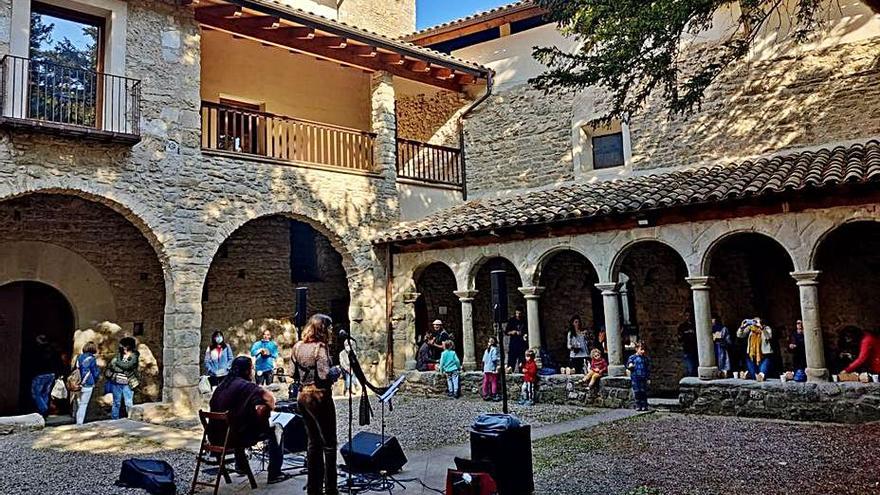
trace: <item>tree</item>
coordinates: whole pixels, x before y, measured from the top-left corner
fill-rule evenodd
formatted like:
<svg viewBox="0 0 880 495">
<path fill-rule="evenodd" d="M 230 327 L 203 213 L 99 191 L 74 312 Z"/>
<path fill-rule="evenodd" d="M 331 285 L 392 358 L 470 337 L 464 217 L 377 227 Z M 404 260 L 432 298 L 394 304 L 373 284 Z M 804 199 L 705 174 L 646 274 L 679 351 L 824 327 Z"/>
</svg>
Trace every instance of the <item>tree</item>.
<svg viewBox="0 0 880 495">
<path fill-rule="evenodd" d="M 682 49 L 689 37 L 713 27 L 717 13 L 731 4 L 731 0 L 536 0 L 536 4 L 548 10 L 548 19 L 557 23 L 564 33 L 581 42 L 582 49 L 574 53 L 567 53 L 556 47 L 543 47 L 534 49 L 534 56 L 549 68 L 530 82 L 539 89 L 563 88 L 580 89 L 596 87 L 606 90 L 610 97 L 608 111 L 595 120 L 594 124 L 607 123 L 612 120 L 626 120 L 642 108 L 649 96 L 657 92 L 663 97 L 667 109 L 673 114 L 686 114 L 699 107 L 706 90 L 729 65 L 745 56 L 761 31 L 783 16 L 790 19 L 791 33 L 797 42 L 804 42 L 821 26 L 823 8 L 836 6 L 836 0 L 739 0 L 739 13 L 736 29 L 716 44 L 688 51 Z M 876 13 L 880 13 L 880 0 L 865 0 L 866 4 Z"/>
</svg>

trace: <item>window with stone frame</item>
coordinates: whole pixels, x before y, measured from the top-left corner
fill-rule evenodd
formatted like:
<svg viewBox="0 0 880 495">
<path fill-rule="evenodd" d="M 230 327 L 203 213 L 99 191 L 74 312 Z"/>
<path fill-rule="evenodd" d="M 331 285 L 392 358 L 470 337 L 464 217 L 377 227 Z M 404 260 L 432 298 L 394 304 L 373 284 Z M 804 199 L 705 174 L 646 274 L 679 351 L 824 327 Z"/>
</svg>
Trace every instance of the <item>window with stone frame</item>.
<svg viewBox="0 0 880 495">
<path fill-rule="evenodd" d="M 625 142 L 626 136 L 623 126 L 620 122 L 613 122 L 605 126 L 597 127 L 587 125 L 582 128 L 584 139 L 583 143 L 584 155 L 588 165 L 586 169 L 599 170 L 621 167 L 626 165 L 626 149 Z"/>
</svg>

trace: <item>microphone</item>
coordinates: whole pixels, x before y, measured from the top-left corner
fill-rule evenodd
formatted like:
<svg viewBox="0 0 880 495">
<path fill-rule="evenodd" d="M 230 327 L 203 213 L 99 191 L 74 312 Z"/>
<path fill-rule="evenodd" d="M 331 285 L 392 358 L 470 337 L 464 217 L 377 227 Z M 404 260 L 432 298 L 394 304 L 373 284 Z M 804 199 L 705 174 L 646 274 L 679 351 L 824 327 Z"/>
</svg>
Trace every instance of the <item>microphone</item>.
<svg viewBox="0 0 880 495">
<path fill-rule="evenodd" d="M 347 340 L 354 340 L 352 336 L 345 330 L 341 328 L 338 333 L 339 338 L 344 341 Z"/>
</svg>

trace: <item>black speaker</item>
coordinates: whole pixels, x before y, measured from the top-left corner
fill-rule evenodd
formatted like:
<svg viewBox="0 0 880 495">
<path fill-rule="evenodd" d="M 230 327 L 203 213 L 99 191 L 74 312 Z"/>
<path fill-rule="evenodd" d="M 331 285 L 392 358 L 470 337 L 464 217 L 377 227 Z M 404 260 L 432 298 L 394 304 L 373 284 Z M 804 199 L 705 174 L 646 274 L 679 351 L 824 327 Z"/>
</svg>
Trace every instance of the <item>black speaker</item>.
<svg viewBox="0 0 880 495">
<path fill-rule="evenodd" d="M 307 306 L 307 301 L 308 287 L 299 287 L 295 289 L 296 295 L 296 305 L 294 317 L 294 324 L 298 329 L 302 329 L 305 325 L 307 321 L 307 315 L 308 311 Z"/>
<path fill-rule="evenodd" d="M 505 270 L 493 270 L 491 273 L 491 299 L 494 323 L 503 323 L 507 321 L 509 316 L 508 311 L 508 297 L 506 275 Z"/>
<path fill-rule="evenodd" d="M 396 473 L 406 464 L 407 459 L 396 437 L 390 436 L 385 436 L 383 444 L 381 435 L 368 432 L 359 432 L 353 438 L 351 444 L 347 443 L 341 448 L 341 454 L 345 460 L 347 469 L 355 473 L 377 473 L 384 471 L 391 473 Z"/>
<path fill-rule="evenodd" d="M 471 454 L 472 460 L 476 462 L 484 462 L 491 465 L 492 469 L 490 473 L 497 484 L 499 495 L 529 495 L 534 494 L 534 483 L 531 442 L 531 429 L 529 425 L 523 425 L 495 433 L 480 432 L 471 430 L 470 434 Z"/>
<path fill-rule="evenodd" d="M 296 402 L 288 401 L 280 401 L 276 403 L 275 411 L 289 413 L 295 415 L 284 428 L 282 440 L 282 445 L 284 453 L 297 453 L 304 452 L 307 447 L 307 434 L 303 418 L 299 413 L 299 409 Z"/>
</svg>

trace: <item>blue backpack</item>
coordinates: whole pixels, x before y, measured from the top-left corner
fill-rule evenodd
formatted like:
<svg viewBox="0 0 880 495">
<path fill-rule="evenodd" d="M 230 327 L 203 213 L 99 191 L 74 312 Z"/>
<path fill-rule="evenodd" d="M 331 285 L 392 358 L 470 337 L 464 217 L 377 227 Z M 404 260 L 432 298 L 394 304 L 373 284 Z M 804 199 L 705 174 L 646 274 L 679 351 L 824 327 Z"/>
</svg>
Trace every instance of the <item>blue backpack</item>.
<svg viewBox="0 0 880 495">
<path fill-rule="evenodd" d="M 149 493 L 155 495 L 176 495 L 176 487 L 174 479 L 174 471 L 171 465 L 164 461 L 144 459 L 129 459 L 123 461 L 119 479 L 115 485 L 123 487 L 144 489 Z"/>
</svg>

